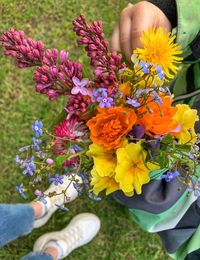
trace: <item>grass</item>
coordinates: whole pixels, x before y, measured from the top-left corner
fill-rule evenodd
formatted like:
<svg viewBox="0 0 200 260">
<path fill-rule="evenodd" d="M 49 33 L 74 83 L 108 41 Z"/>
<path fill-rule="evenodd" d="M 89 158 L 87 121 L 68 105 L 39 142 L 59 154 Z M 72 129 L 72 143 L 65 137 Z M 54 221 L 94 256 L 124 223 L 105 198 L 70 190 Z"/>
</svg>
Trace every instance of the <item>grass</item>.
<svg viewBox="0 0 200 260">
<path fill-rule="evenodd" d="M 140 229 L 137 225 L 130 220 L 127 209 L 110 199 L 100 202 L 95 202 L 85 198 L 79 198 L 73 203 L 69 205 L 70 213 L 57 212 L 52 218 L 47 225 L 38 230 L 35 230 L 30 234 L 11 243 L 0 250 L 0 259 L 17 259 L 31 251 L 35 240 L 43 233 L 63 228 L 70 220 L 75 215 L 82 212 L 92 212 L 98 215 L 102 223 L 102 227 L 100 232 L 96 238 L 88 245 L 73 252 L 67 259 L 94 260 L 102 259 L 111 260 L 120 260 L 124 259 L 129 260 L 163 260 L 168 259 L 162 248 L 157 235 L 148 234 Z M 11 59 L 1 56 L 0 63 L 0 144 L 0 163 L 1 167 L 0 182 L 0 203 L 15 203 L 22 202 L 15 190 L 15 186 L 23 179 L 20 173 L 16 168 L 12 160 L 16 153 L 18 148 L 24 144 L 28 143 L 31 137 L 31 124 L 36 119 L 42 120 L 46 124 L 54 119 L 55 115 L 61 110 L 63 101 L 49 102 L 47 98 L 36 94 L 32 80 L 32 69 L 20 70 L 15 68 Z M 82 12 L 85 13 L 89 20 L 102 19 L 104 23 L 104 28 L 107 38 L 110 37 L 115 22 L 119 16 L 120 12 L 126 5 L 130 1 L 122 0 L 86 0 L 45 0 L 41 1 L 35 0 L 1 0 L 0 5 L 0 16 L 1 32 L 7 30 L 11 27 L 24 30 L 26 34 L 36 40 L 43 40 L 49 48 L 67 49 L 71 54 L 71 58 L 82 60 L 84 57 L 81 48 L 77 48 L 75 43 L 76 37 L 72 30 L 71 21 Z"/>
</svg>

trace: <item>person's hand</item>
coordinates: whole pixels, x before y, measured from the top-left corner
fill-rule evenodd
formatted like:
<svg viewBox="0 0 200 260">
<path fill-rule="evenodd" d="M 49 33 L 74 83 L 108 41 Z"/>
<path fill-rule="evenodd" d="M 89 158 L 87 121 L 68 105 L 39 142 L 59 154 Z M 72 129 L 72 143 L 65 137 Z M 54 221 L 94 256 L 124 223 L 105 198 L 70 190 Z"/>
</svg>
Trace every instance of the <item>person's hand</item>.
<svg viewBox="0 0 200 260">
<path fill-rule="evenodd" d="M 111 49 L 117 51 L 123 51 L 128 59 L 130 60 L 133 50 L 138 47 L 142 47 L 140 40 L 141 32 L 146 30 L 150 27 L 158 28 L 157 27 L 167 28 L 167 31 L 171 31 L 171 24 L 166 16 L 159 8 L 152 4 L 146 1 L 142 1 L 134 5 L 130 5 L 122 10 L 119 21 L 116 25 L 111 39 Z"/>
</svg>

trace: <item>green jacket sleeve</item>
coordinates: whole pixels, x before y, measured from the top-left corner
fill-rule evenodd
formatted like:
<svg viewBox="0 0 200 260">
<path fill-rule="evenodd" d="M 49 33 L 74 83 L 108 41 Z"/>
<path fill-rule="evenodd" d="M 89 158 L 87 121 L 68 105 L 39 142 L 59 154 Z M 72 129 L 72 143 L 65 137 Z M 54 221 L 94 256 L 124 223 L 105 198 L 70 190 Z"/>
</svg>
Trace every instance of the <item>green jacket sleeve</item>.
<svg viewBox="0 0 200 260">
<path fill-rule="evenodd" d="M 184 53 L 184 57 L 186 57 L 190 55 L 191 54 L 191 50 L 189 46 L 189 45 L 197 36 L 200 30 L 200 0 L 176 0 L 178 25 L 177 30 L 177 42 L 182 46 Z M 199 36 L 199 41 L 200 41 L 200 37 Z"/>
</svg>

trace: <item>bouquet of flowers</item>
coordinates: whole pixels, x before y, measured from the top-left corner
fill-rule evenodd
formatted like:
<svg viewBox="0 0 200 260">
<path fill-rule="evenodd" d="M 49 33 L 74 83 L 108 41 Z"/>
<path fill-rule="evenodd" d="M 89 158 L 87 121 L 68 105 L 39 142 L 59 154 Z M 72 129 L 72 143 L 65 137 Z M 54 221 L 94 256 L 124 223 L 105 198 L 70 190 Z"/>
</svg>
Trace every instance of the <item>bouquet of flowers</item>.
<svg viewBox="0 0 200 260">
<path fill-rule="evenodd" d="M 122 53 L 110 52 L 108 48 L 108 42 L 105 40 L 101 21 L 96 21 L 87 25 L 84 14 L 73 21 L 73 29 L 78 37 L 78 45 L 84 45 L 91 64 L 86 66 L 77 61 L 71 61 L 67 51 L 54 49 L 45 49 L 44 43 L 30 38 L 26 38 L 24 32 L 11 29 L 3 34 L 0 38 L 1 44 L 5 50 L 5 54 L 14 58 L 19 68 L 35 67 L 33 80 L 36 84 L 35 88 L 38 93 L 47 95 L 50 101 L 54 101 L 61 96 L 66 96 L 66 102 L 62 112 L 55 120 L 54 124 L 50 123 L 46 127 L 38 120 L 32 125 L 33 137 L 30 143 L 19 149 L 20 154 L 16 155 L 15 160 L 21 169 L 23 175 L 28 178 L 28 187 L 44 204 L 46 196 L 57 196 L 56 191 L 50 194 L 44 193 L 46 183 L 62 184 L 64 175 L 68 175 L 75 188 L 80 195 L 85 189 L 90 197 L 99 200 L 99 193 L 108 195 L 120 189 L 127 196 L 132 196 L 136 193 L 141 195 L 143 185 L 148 185 L 151 179 L 162 179 L 167 182 L 178 179 L 181 186 L 186 185 L 189 192 L 194 191 L 195 196 L 200 196 L 199 163 L 200 154 L 198 144 L 200 140 L 200 136 L 195 133 L 194 126 L 198 120 L 197 111 L 184 104 L 173 105 L 174 98 L 168 86 L 177 73 L 182 60 L 180 46 L 174 42 L 175 37 L 161 28 L 151 28 L 140 37 L 144 48 L 138 48 L 134 51 L 130 61 L 126 60 Z M 26 198 L 26 188 L 22 183 L 16 187 L 22 197 Z M 77 173 L 82 179 L 81 183 L 76 179 Z M 62 191 L 67 200 L 67 189 Z M 93 76 L 91 72 L 93 68 Z"/>
</svg>

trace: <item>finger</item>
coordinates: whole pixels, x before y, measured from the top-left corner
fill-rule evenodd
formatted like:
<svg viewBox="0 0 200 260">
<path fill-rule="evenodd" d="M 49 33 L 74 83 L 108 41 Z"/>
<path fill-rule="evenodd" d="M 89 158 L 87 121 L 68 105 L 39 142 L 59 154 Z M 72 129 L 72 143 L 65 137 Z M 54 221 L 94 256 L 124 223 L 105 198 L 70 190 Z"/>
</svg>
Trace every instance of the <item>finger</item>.
<svg viewBox="0 0 200 260">
<path fill-rule="evenodd" d="M 120 45 L 121 49 L 125 54 L 128 59 L 130 59 L 130 58 L 132 51 L 130 39 L 131 27 L 131 18 L 130 14 L 128 10 L 132 8 L 130 7 L 128 7 L 123 10 L 120 17 L 119 28 Z"/>
<path fill-rule="evenodd" d="M 145 8 L 141 8 L 141 4 L 140 6 L 134 6 L 133 5 L 132 10 L 129 10 L 131 18 L 131 26 L 130 39 L 131 49 L 132 51 L 137 48 L 143 47 L 140 39 L 143 31 L 147 31 L 149 27 L 154 27 L 154 14 L 152 14 L 149 10 Z"/>
<path fill-rule="evenodd" d="M 118 22 L 115 26 L 111 39 L 111 50 L 115 51 L 119 51 L 121 50 L 120 45 L 119 30 L 119 24 Z"/>
</svg>

